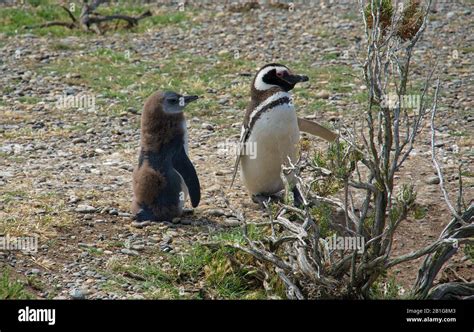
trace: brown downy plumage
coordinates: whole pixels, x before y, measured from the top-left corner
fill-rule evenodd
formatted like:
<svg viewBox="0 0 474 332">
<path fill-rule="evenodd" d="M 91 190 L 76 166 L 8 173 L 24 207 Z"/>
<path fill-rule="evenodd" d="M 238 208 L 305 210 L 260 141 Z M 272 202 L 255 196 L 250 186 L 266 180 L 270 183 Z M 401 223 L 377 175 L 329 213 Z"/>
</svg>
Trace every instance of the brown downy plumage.
<svg viewBox="0 0 474 332">
<path fill-rule="evenodd" d="M 148 98 L 145 103 L 141 119 L 141 147 L 142 151 L 159 152 L 161 146 L 170 142 L 175 137 L 184 135 L 184 131 L 181 124 L 184 120 L 184 113 L 168 114 L 163 111 L 162 106 L 164 95 L 162 92 L 156 92 Z"/>
<path fill-rule="evenodd" d="M 183 96 L 170 92 L 157 92 L 149 97 L 145 103 L 141 119 L 141 146 L 139 162 L 133 173 L 133 188 L 134 196 L 131 210 L 138 221 L 151 220 L 168 220 L 181 214 L 183 202 L 183 192 L 182 185 L 183 179 L 187 186 L 192 185 L 194 190 L 190 192 L 194 207 L 199 200 L 199 183 L 194 169 L 185 152 L 185 120 L 182 111 L 187 103 L 197 99 L 197 96 Z M 196 182 L 198 187 L 196 192 Z"/>
</svg>

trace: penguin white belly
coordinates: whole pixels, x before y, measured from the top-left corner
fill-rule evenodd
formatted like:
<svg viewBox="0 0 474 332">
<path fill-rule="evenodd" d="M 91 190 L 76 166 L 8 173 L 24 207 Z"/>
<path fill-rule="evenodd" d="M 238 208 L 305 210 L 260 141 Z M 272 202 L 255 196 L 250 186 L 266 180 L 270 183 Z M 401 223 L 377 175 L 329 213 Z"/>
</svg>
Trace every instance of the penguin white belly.
<svg viewBox="0 0 474 332">
<path fill-rule="evenodd" d="M 183 211 L 185 203 L 189 195 L 188 187 L 186 185 L 184 180 L 179 172 L 175 171 L 178 176 L 180 177 L 181 185 L 181 191 L 179 197 L 179 206 L 178 204 L 179 210 L 179 214 L 181 215 Z"/>
<path fill-rule="evenodd" d="M 185 120 L 183 120 L 182 123 L 182 125 L 184 133 L 184 139 L 183 137 L 184 143 L 184 148 L 187 155 L 189 156 L 188 138 L 187 125 Z"/>
<path fill-rule="evenodd" d="M 256 156 L 252 156 L 247 153 L 241 157 L 241 174 L 244 184 L 251 194 L 273 194 L 283 189 L 284 185 L 280 178 L 281 164 L 287 164 L 289 156 L 294 163 L 297 158 L 297 145 L 299 141 L 300 135 L 296 114 L 293 106 L 287 104 L 283 104 L 265 112 L 261 116 L 255 123 L 246 144 L 256 144 Z"/>
</svg>

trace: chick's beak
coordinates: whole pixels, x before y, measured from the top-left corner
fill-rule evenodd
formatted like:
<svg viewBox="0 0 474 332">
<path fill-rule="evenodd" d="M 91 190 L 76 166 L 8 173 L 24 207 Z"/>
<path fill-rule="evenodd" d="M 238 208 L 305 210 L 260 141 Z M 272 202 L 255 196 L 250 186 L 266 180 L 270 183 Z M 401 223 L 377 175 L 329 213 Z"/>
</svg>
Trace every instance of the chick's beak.
<svg viewBox="0 0 474 332">
<path fill-rule="evenodd" d="M 187 104 L 194 101 L 198 99 L 199 97 L 195 95 L 192 95 L 188 96 L 183 96 L 185 104 Z"/>
</svg>

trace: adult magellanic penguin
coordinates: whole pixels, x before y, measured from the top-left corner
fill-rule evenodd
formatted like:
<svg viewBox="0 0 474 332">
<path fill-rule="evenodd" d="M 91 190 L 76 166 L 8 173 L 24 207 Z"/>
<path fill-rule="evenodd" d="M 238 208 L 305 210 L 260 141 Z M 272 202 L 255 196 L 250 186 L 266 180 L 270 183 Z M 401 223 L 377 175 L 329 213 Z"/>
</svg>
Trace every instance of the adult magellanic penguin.
<svg viewBox="0 0 474 332">
<path fill-rule="evenodd" d="M 132 206 L 132 211 L 137 221 L 162 221 L 169 220 L 182 214 L 184 203 L 189 194 L 193 208 L 197 206 L 200 200 L 200 184 L 194 167 L 187 154 L 187 132 L 185 119 L 183 113 L 185 106 L 199 97 L 195 96 L 183 96 L 173 92 L 155 92 L 145 103 L 141 119 L 141 147 L 138 165 L 133 172 L 133 188 L 134 196 Z"/>
<path fill-rule="evenodd" d="M 284 188 L 284 184 L 280 177 L 281 165 L 287 163 L 289 157 L 294 163 L 297 158 L 297 150 L 300 134 L 297 117 L 290 92 L 297 83 L 308 81 L 307 76 L 293 74 L 288 67 L 280 64 L 272 63 L 266 65 L 259 70 L 255 76 L 251 88 L 251 100 L 245 115 L 240 141 L 241 149 L 236 161 L 233 182 L 240 162 L 241 168 L 241 177 L 245 186 L 252 195 L 253 201 L 261 201 L 261 197 L 271 196 Z M 296 186 L 293 190 L 296 204 L 301 204 L 301 198 Z M 255 155 L 249 155 L 246 150 L 256 151 Z"/>
</svg>

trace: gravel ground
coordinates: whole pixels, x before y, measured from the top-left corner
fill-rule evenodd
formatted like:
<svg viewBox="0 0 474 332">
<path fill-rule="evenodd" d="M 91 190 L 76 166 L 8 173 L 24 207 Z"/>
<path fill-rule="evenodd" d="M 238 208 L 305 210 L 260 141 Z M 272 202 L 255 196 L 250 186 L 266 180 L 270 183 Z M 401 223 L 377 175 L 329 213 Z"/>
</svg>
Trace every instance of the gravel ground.
<svg viewBox="0 0 474 332">
<path fill-rule="evenodd" d="M 266 7 L 247 12 L 233 12 L 221 6 L 203 6 L 183 25 L 170 25 L 138 33 L 45 38 L 29 33 L 0 37 L 0 84 L 2 91 L 0 102 L 0 233 L 22 234 L 34 232 L 40 235 L 40 249 L 37 254 L 3 253 L 1 263 L 12 267 L 19 279 L 34 277 L 42 286 L 31 287 L 37 298 L 145 298 L 139 284 L 122 281 L 117 287 L 107 287 L 113 278 L 113 266 L 136 256 L 165 268 L 158 252 L 174 255 L 188 254 L 192 244 L 206 240 L 215 232 L 235 226 L 237 219 L 225 200 L 225 196 L 232 207 L 242 210 L 248 219 L 258 219 L 261 214 L 239 183 L 229 190 L 233 158 L 218 153 L 217 145 L 227 139 L 237 137 L 243 116 L 241 102 L 248 100 L 246 93 L 254 69 L 268 62 L 296 63 L 312 59 L 308 68 L 318 69 L 330 66 L 345 66 L 359 75 L 361 66 L 357 54 L 362 33 L 355 6 L 341 4 L 322 8 L 318 5 L 298 7 L 292 12 L 282 9 Z M 133 227 L 128 209 L 131 199 L 131 173 L 136 161 L 139 141 L 139 107 L 121 107 L 120 99 L 94 90 L 93 83 L 80 79 L 87 74 L 70 67 L 69 73 L 49 71 L 50 66 L 80 55 L 87 57 L 105 48 L 123 54 L 131 53 L 134 61 L 159 68 L 162 81 L 178 75 L 162 64 L 181 51 L 192 57 L 207 59 L 201 64 L 183 62 L 181 79 L 187 72 L 198 75 L 222 64 L 222 57 L 236 55 L 245 62 L 240 72 L 214 77 L 203 97 L 217 102 L 219 106 L 211 111 L 196 110 L 188 118 L 191 158 L 195 164 L 202 183 L 202 204 L 180 219 L 143 228 Z M 455 200 L 457 165 L 461 161 L 468 175 L 465 179 L 465 196 L 468 202 L 473 196 L 473 130 L 474 124 L 472 78 L 472 12 L 467 5 L 455 3 L 448 5 L 439 5 L 415 54 L 414 78 L 427 74 L 433 59 L 437 58 L 442 88 L 441 107 L 437 121 L 440 159 L 443 163 L 451 199 Z M 428 211 L 421 220 L 410 219 L 402 225 L 395 241 L 395 253 L 404 253 L 427 244 L 437 236 L 449 220 L 449 214 L 441 198 L 441 192 L 432 178 L 435 174 L 430 161 L 428 127 L 424 127 L 418 144 L 399 176 L 400 183 L 413 182 L 418 192 L 418 203 Z M 330 87 L 334 76 L 328 75 L 304 84 L 298 89 L 311 91 L 313 97 L 325 103 L 325 111 L 310 108 L 310 102 L 301 95 L 296 99 L 299 112 L 324 123 L 342 121 L 347 123 L 361 115 L 362 107 L 353 96 L 365 89 L 360 81 L 352 80 L 339 92 Z M 57 96 L 76 96 L 81 94 L 95 95 L 97 106 L 95 110 L 57 107 Z M 406 288 L 414 282 L 418 265 L 416 261 L 399 266 L 392 272 Z M 453 270 L 465 279 L 472 280 L 472 263 L 461 253 L 450 263 Z M 121 91 L 141 105 L 145 96 L 138 94 L 147 76 L 146 72 Z M 201 287 L 197 284 L 184 286 L 183 294 L 191 294 Z M 326 143 L 310 138 L 317 148 L 324 148 Z M 452 280 L 458 277 L 444 273 L 441 278 Z M 234 86 L 243 86 L 242 93 L 235 93 Z M 109 109 L 119 110 L 105 116 Z"/>
</svg>

